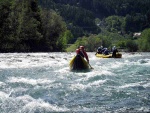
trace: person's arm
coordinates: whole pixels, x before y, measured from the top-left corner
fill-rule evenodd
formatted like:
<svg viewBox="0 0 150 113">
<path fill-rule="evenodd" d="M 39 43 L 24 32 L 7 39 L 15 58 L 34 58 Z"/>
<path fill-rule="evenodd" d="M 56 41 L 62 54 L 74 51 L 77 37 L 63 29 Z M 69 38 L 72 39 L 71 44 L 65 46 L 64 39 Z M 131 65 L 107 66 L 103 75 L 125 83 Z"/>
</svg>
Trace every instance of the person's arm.
<svg viewBox="0 0 150 113">
<path fill-rule="evenodd" d="M 89 64 L 89 62 L 88 56 L 85 50 L 84 52 L 83 52 L 86 59 Z"/>
</svg>

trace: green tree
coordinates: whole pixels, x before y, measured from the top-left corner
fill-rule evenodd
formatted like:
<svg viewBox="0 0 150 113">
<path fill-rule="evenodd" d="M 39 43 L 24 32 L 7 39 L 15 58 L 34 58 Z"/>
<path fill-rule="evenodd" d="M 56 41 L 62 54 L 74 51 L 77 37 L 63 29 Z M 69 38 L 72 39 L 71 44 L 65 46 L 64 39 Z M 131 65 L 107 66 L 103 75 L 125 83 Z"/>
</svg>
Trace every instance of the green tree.
<svg viewBox="0 0 150 113">
<path fill-rule="evenodd" d="M 0 52 L 9 52 L 7 51 L 12 50 L 13 46 L 13 43 L 11 43 L 12 41 L 10 37 L 11 35 L 11 25 L 10 27 L 11 20 L 10 16 L 11 10 L 11 1 L 7 0 L 1 0 L 0 3 Z"/>
<path fill-rule="evenodd" d="M 40 11 L 37 4 L 37 0 L 23 0 L 21 6 L 22 4 L 22 7 L 19 20 L 19 24 L 17 33 L 20 39 L 21 39 L 21 43 L 25 46 L 27 47 L 25 51 L 30 51 L 34 52 L 43 50 L 41 49 L 42 45 L 40 43 L 42 39 L 43 35 L 42 37 L 41 22 Z M 39 46 L 40 44 L 41 46 Z"/>
<path fill-rule="evenodd" d="M 122 26 L 124 19 L 123 17 L 115 16 L 110 16 L 106 18 L 106 20 L 105 18 L 106 24 L 108 31 L 112 32 L 116 32 L 121 31 L 121 28 L 123 25 Z"/>
<path fill-rule="evenodd" d="M 132 52 L 136 52 L 138 49 L 138 44 L 133 40 L 127 40 L 126 45 L 126 46 L 128 50 L 128 51 Z"/>
<path fill-rule="evenodd" d="M 68 43 L 70 44 L 73 43 L 73 38 L 74 38 L 72 33 L 70 32 L 72 31 L 66 30 L 63 35 L 64 38 L 63 38 L 65 42 L 65 44 L 69 44 Z"/>
<path fill-rule="evenodd" d="M 65 46 L 62 46 L 66 43 L 67 43 L 67 39 L 65 43 L 64 40 L 65 42 L 65 40 L 63 36 L 63 34 L 66 30 L 66 25 L 64 21 L 62 20 L 61 16 L 59 16 L 56 12 L 52 11 L 48 11 L 44 10 L 42 13 L 42 23 L 44 43 L 45 43 L 44 46 L 45 44 L 44 48 L 45 46 L 45 51 L 61 51 L 65 48 L 60 48 Z"/>
<path fill-rule="evenodd" d="M 138 41 L 138 45 L 141 52 L 142 51 L 147 52 L 145 51 L 150 52 L 150 27 L 149 29 L 145 29 L 142 33 L 142 34 Z"/>
</svg>

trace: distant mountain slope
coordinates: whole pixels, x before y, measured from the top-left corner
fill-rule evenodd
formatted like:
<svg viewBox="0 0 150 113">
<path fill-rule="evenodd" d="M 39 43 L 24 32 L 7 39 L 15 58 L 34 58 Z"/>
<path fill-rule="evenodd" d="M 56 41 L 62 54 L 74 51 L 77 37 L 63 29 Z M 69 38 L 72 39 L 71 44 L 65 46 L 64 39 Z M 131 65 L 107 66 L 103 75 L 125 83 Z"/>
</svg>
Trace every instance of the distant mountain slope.
<svg viewBox="0 0 150 113">
<path fill-rule="evenodd" d="M 117 15 L 124 16 L 128 14 L 140 13 L 144 14 L 148 13 L 149 10 L 150 12 L 150 6 L 149 8 L 150 2 L 150 0 L 118 0 L 49 0 L 45 1 L 39 0 L 41 6 L 42 6 L 46 8 L 54 9 L 54 10 L 58 9 L 59 10 L 63 10 L 61 6 L 71 6 L 79 8 L 82 8 L 86 10 L 90 11 L 96 16 L 100 18 L 101 18 L 112 15 Z M 64 10 L 66 10 L 65 8 Z M 80 11 L 82 11 L 81 9 Z"/>
<path fill-rule="evenodd" d="M 69 28 L 76 37 L 88 34 L 93 34 L 98 33 L 100 32 L 100 28 L 97 27 L 95 23 L 95 19 L 97 18 L 101 19 L 101 20 L 106 18 L 109 16 L 115 15 L 120 16 L 124 16 L 124 17 L 128 15 L 135 16 L 136 14 L 140 14 L 141 15 L 146 17 L 144 18 L 147 18 L 144 23 L 146 23 L 146 25 L 143 29 L 150 26 L 150 0 L 106 0 L 39 0 L 39 4 L 43 7 L 42 8 L 52 9 L 56 11 L 63 17 L 67 24 Z"/>
</svg>

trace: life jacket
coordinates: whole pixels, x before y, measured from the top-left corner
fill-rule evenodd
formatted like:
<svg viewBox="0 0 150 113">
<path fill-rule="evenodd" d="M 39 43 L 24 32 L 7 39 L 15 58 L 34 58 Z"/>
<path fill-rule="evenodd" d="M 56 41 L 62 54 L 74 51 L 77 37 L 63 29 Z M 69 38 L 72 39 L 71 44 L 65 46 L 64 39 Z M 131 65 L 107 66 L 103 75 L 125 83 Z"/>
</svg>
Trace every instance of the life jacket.
<svg viewBox="0 0 150 113">
<path fill-rule="evenodd" d="M 107 50 L 105 50 L 104 53 L 105 55 L 109 55 L 109 51 Z"/>
<path fill-rule="evenodd" d="M 85 55 L 84 54 L 80 49 L 79 53 L 84 59 Z"/>
</svg>

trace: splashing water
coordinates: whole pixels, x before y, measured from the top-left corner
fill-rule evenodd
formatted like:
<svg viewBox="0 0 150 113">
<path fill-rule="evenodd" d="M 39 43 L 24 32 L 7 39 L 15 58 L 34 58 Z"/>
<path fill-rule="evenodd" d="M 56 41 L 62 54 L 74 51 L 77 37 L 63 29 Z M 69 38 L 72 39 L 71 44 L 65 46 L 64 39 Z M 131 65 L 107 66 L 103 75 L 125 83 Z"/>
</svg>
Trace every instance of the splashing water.
<svg viewBox="0 0 150 113">
<path fill-rule="evenodd" d="M 71 72 L 69 69 L 69 62 L 76 53 L 6 53 L 0 54 L 0 109 L 1 113 L 38 113 L 61 112 L 121 112 L 119 113 L 126 112 L 144 112 L 142 113 L 150 112 L 150 59 L 150 53 L 134 53 L 136 54 L 123 53 L 123 57 L 119 59 L 110 58 L 106 59 L 100 58 L 95 57 L 94 53 L 90 52 L 92 53 L 88 53 L 91 65 L 94 69 L 89 72 Z"/>
</svg>

